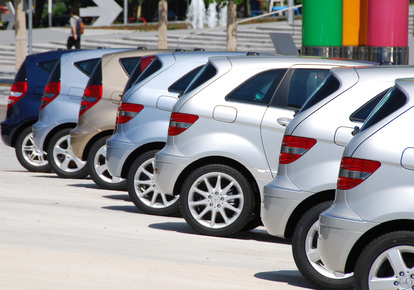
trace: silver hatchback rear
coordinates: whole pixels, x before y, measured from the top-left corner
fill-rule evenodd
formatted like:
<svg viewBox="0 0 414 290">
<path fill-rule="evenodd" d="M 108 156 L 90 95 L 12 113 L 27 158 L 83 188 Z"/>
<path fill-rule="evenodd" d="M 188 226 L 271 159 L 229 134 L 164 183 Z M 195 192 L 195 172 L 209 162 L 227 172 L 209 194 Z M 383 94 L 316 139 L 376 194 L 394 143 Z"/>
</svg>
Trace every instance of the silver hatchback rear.
<svg viewBox="0 0 414 290">
<path fill-rule="evenodd" d="M 330 68 L 337 66 L 356 66 L 362 63 L 328 59 L 291 57 L 259 57 L 246 57 L 212 58 L 175 106 L 170 121 L 169 135 L 166 146 L 156 155 L 155 181 L 159 189 L 167 194 L 180 195 L 182 213 L 189 225 L 202 234 L 222 236 L 230 235 L 236 232 L 253 228 L 260 224 L 260 205 L 262 189 L 276 174 L 281 141 L 286 124 L 292 119 L 294 114 L 329 73 Z M 204 84 L 198 87 L 199 80 Z"/>
<path fill-rule="evenodd" d="M 322 288 L 334 288 L 351 286 L 352 278 L 348 276 L 339 277 L 329 272 L 321 263 L 317 255 L 316 239 L 318 218 L 321 212 L 328 208 L 332 203 L 334 198 L 338 171 L 344 147 L 352 137 L 351 133 L 355 126 L 360 126 L 365 119 L 379 101 L 394 84 L 395 79 L 401 77 L 408 77 L 414 75 L 414 67 L 404 66 L 378 66 L 376 67 L 346 68 L 331 69 L 331 74 L 320 88 L 312 95 L 286 129 L 279 161 L 278 173 L 275 179 L 265 186 L 261 214 L 263 223 L 270 234 L 285 238 L 292 238 L 292 249 L 294 258 L 299 269 L 304 276 L 314 284 Z"/>
<path fill-rule="evenodd" d="M 328 269 L 341 273 L 355 272 L 355 287 L 359 289 L 411 289 L 414 284 L 414 188 L 413 184 L 414 172 L 414 135 L 411 128 L 414 123 L 414 79 L 402 79 L 395 82 L 395 86 L 381 101 L 364 123 L 360 131 L 349 143 L 345 149 L 340 168 L 335 201 L 332 206 L 320 216 L 320 231 L 318 245 L 320 257 Z"/>
</svg>

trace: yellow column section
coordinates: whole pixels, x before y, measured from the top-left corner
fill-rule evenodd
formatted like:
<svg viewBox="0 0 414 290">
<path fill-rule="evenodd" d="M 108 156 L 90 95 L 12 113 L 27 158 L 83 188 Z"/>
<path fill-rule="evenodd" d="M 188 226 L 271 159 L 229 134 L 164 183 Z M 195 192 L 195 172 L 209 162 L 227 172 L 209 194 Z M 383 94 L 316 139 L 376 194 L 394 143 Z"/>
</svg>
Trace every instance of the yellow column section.
<svg viewBox="0 0 414 290">
<path fill-rule="evenodd" d="M 361 3 L 367 0 L 344 0 L 343 3 L 343 46 L 360 46 L 359 38 L 361 23 L 360 19 Z"/>
</svg>

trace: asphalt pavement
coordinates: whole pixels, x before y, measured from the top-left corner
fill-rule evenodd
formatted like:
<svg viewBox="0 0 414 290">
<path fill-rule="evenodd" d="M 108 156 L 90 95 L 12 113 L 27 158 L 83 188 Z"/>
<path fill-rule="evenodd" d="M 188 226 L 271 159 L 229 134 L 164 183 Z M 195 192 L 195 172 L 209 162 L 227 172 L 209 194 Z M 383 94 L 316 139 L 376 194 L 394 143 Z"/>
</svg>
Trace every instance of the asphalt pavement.
<svg viewBox="0 0 414 290">
<path fill-rule="evenodd" d="M 294 264 L 289 242 L 269 235 L 264 227 L 223 238 L 199 235 L 190 228 L 183 218 L 148 215 L 139 211 L 129 199 L 127 192 L 100 189 L 91 179 L 63 179 L 52 173 L 31 173 L 20 166 L 14 154 L 14 150 L 0 142 L 0 289 L 100 289 L 233 289 L 237 290 L 260 289 L 314 289 L 301 275 Z"/>
</svg>

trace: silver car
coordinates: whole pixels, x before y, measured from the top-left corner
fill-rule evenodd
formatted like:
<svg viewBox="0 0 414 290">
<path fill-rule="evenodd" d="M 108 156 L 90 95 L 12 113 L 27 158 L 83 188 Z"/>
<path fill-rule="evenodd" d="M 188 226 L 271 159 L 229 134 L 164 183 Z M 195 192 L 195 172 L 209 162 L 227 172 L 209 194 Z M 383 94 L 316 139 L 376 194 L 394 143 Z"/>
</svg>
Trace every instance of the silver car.
<svg viewBox="0 0 414 290">
<path fill-rule="evenodd" d="M 413 187 L 414 169 L 414 136 L 411 131 L 414 120 L 414 79 L 401 79 L 395 81 L 395 86 L 381 101 L 364 123 L 359 133 L 346 145 L 340 167 L 336 195 L 333 205 L 320 216 L 318 247 L 320 256 L 326 267 L 340 274 L 354 272 L 354 287 L 358 289 L 412 289 L 414 282 L 414 212 Z"/>
<path fill-rule="evenodd" d="M 93 70 L 101 58 L 103 54 L 105 54 L 121 51 L 121 49 L 99 49 L 95 50 L 86 50 L 76 51 L 62 55 L 59 64 L 57 64 L 51 74 L 47 83 L 40 108 L 39 120 L 32 126 L 34 146 L 39 149 L 47 152 L 49 164 L 55 173 L 61 177 L 68 178 L 81 178 L 88 175 L 88 171 L 85 162 L 74 156 L 71 150 L 69 138 L 71 129 L 75 127 L 78 120 L 79 108 L 85 87 Z"/>
<path fill-rule="evenodd" d="M 156 156 L 155 181 L 158 189 L 167 194 L 180 195 L 181 213 L 192 228 L 202 234 L 223 236 L 254 228 L 260 224 L 260 213 L 261 193 L 264 186 L 273 179 L 276 174 L 281 141 L 286 126 L 293 117 L 295 110 L 299 109 L 311 94 L 329 74 L 331 68 L 337 66 L 359 66 L 362 62 L 317 58 L 252 56 L 246 57 L 212 58 L 199 75 L 188 88 L 185 94 L 176 104 L 172 113 L 166 146 Z"/>
<path fill-rule="evenodd" d="M 127 91 L 119 108 L 119 114 L 116 132 L 107 142 L 107 166 L 110 173 L 118 177 L 126 178 L 128 191 L 131 199 L 137 207 L 146 213 L 162 215 L 170 215 L 179 211 L 179 205 L 176 197 L 167 196 L 158 190 L 153 183 L 153 161 L 155 153 L 165 145 L 171 111 L 174 104 L 197 73 L 207 62 L 209 57 L 231 55 L 247 55 L 243 52 L 186 52 L 160 53 L 142 74 L 133 87 Z"/>
<path fill-rule="evenodd" d="M 279 160 L 278 172 L 276 178 L 265 186 L 261 212 L 262 220 L 268 232 L 273 235 L 284 238 L 292 238 L 292 250 L 296 264 L 303 275 L 314 284 L 323 289 L 330 289 L 351 286 L 353 278 L 348 275 L 341 277 L 335 275 L 324 267 L 317 254 L 317 226 L 319 214 L 332 204 L 334 198 L 338 171 L 344 148 L 352 137 L 351 133 L 355 126 L 360 126 L 365 119 L 379 101 L 394 84 L 395 78 L 414 76 L 414 67 L 403 66 L 371 67 L 331 69 L 331 74 L 304 105 L 300 111 L 286 128 Z"/>
<path fill-rule="evenodd" d="M 78 121 L 76 127 L 70 132 L 70 139 L 72 151 L 75 156 L 86 162 L 90 176 L 96 184 L 103 188 L 117 190 L 126 190 L 126 180 L 116 177 L 111 176 L 107 170 L 106 161 L 106 141 L 114 132 L 117 111 L 122 94 L 126 84 L 136 74 L 140 74 L 160 50 L 154 50 L 140 49 L 125 51 L 103 55 L 101 60 L 92 73 L 86 86 L 84 94 L 81 101 Z"/>
</svg>

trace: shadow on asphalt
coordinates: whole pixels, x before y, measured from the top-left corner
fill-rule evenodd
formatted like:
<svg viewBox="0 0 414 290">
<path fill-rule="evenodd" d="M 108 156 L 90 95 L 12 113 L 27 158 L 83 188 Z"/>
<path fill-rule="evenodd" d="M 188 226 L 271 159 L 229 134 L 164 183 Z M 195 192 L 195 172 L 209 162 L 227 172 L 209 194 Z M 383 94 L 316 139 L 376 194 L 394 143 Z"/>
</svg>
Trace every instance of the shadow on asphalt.
<svg viewBox="0 0 414 290">
<path fill-rule="evenodd" d="M 290 240 L 278 238 L 269 234 L 266 230 L 261 227 L 252 230 L 243 232 L 239 232 L 234 234 L 230 236 L 222 237 L 227 238 L 247 240 L 254 240 L 262 242 L 278 243 L 282 244 L 286 244 L 290 245 L 291 244 Z M 167 222 L 165 223 L 158 223 L 149 225 L 150 228 L 169 231 L 175 231 L 180 233 L 191 234 L 199 234 L 193 230 L 186 222 Z"/>
<path fill-rule="evenodd" d="M 284 282 L 290 285 L 308 289 L 317 289 L 308 282 L 303 277 L 298 270 L 285 270 L 281 271 L 276 271 L 260 272 L 255 274 L 254 277 L 265 280 L 279 282 Z"/>
</svg>

